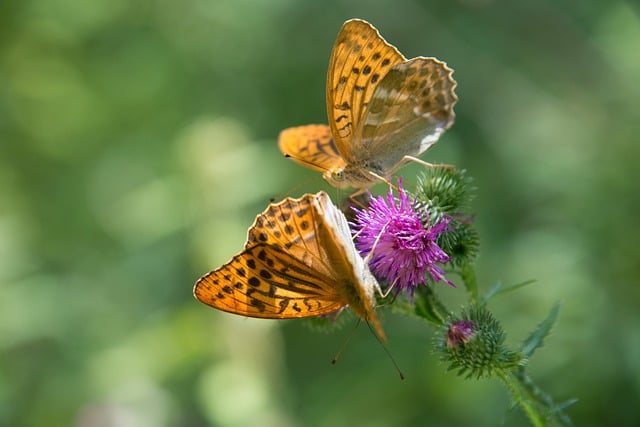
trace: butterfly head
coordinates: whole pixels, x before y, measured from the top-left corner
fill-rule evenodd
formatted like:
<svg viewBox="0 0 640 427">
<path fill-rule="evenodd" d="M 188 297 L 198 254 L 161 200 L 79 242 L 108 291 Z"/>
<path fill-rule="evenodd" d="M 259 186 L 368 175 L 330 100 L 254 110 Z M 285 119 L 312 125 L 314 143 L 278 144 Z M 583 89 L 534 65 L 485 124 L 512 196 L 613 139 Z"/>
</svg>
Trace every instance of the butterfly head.
<svg viewBox="0 0 640 427">
<path fill-rule="evenodd" d="M 341 189 L 345 189 L 351 187 L 358 189 L 366 189 L 379 182 L 376 174 L 372 174 L 369 170 L 369 166 L 365 167 L 357 165 L 352 165 L 346 164 L 327 169 L 323 174 L 323 178 L 334 187 Z"/>
<path fill-rule="evenodd" d="M 349 187 L 351 184 L 347 177 L 346 171 L 344 166 L 339 166 L 337 167 L 333 167 L 327 170 L 323 174 L 323 178 L 330 184 L 334 187 L 342 189 Z"/>
</svg>

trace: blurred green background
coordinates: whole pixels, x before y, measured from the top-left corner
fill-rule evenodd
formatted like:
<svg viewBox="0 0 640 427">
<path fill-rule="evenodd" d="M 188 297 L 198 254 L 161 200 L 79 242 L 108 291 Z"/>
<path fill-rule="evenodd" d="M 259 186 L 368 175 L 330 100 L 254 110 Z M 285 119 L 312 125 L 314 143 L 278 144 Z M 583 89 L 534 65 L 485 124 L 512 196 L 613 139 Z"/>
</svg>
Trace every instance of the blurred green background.
<svg viewBox="0 0 640 427">
<path fill-rule="evenodd" d="M 532 377 L 558 400 L 581 399 L 568 412 L 578 426 L 640 425 L 640 318 L 638 314 L 640 259 L 640 143 L 640 10 L 636 3 L 617 1 L 348 1 L 238 0 L 132 1 L 29 0 L 0 2 L 0 422 L 4 426 L 421 426 L 528 426 L 519 411 L 511 411 L 505 390 L 495 381 L 465 381 L 445 371 L 430 348 L 434 332 L 424 323 L 381 310 L 390 350 L 408 378 L 402 383 L 386 355 L 366 328 L 360 327 L 336 366 L 329 365 L 351 326 L 330 334 L 312 331 L 301 321 L 253 320 L 217 312 L 197 302 L 191 294 L 194 281 L 241 250 L 248 226 L 271 199 L 327 188 L 334 199 L 345 194 L 328 188 L 318 174 L 282 158 L 275 144 L 279 130 L 294 125 L 326 122 L 324 91 L 329 52 L 342 22 L 355 16 L 369 20 L 407 56 L 437 56 L 454 68 L 458 86 L 457 122 L 423 159 L 466 167 L 479 189 L 473 207 L 483 243 L 477 265 L 482 288 L 536 279 L 535 285 L 492 301 L 491 308 L 508 331 L 509 343 L 516 346 L 558 300 L 563 303 L 559 324 L 530 365 Z M 457 309 L 464 300 L 464 290 L 439 285 L 439 292 Z M 402 171 L 409 181 L 416 171 L 409 166 Z"/>
</svg>

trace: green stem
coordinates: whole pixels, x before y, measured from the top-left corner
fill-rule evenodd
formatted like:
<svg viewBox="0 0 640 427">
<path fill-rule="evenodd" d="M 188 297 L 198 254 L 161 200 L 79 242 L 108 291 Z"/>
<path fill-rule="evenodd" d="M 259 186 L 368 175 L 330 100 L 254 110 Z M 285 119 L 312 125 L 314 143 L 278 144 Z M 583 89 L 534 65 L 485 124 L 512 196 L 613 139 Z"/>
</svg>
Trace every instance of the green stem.
<svg viewBox="0 0 640 427">
<path fill-rule="evenodd" d="M 479 303 L 479 298 L 478 283 L 476 274 L 472 264 L 470 263 L 466 263 L 461 267 L 460 274 L 462 279 L 468 292 L 470 293 L 472 302 L 476 307 Z"/>
<path fill-rule="evenodd" d="M 524 368 L 521 368 L 513 373 L 514 378 L 520 383 L 522 388 L 526 390 L 531 399 L 536 401 L 539 407 L 547 408 L 549 412 L 560 424 L 567 427 L 572 425 L 571 421 L 567 415 L 563 412 L 562 408 L 570 406 L 576 402 L 576 400 L 571 400 L 561 405 L 556 404 L 550 395 L 546 393 L 536 385 L 533 382 L 527 374 Z"/>
<path fill-rule="evenodd" d="M 530 421 L 533 426 L 538 427 L 546 427 L 548 424 L 545 416 L 540 407 L 533 402 L 530 398 L 526 385 L 522 382 L 520 378 L 511 373 L 500 370 L 496 372 L 498 376 L 509 390 L 510 391 L 515 403 L 521 407 L 523 411 Z"/>
</svg>

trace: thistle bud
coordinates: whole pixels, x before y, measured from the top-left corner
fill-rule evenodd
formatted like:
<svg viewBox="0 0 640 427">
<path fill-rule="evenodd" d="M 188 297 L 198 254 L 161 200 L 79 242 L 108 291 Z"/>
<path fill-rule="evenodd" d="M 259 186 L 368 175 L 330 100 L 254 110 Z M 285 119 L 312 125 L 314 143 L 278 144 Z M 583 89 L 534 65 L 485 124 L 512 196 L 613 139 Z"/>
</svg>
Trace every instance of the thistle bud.
<svg viewBox="0 0 640 427">
<path fill-rule="evenodd" d="M 475 307 L 468 310 L 464 310 L 459 318 L 451 317 L 444 325 L 436 344 L 437 349 L 442 355 L 442 360 L 449 364 L 449 370 L 457 370 L 457 375 L 480 378 L 493 376 L 497 371 L 504 371 L 526 364 L 526 359 L 522 353 L 510 350 L 504 345 L 505 334 L 499 323 L 485 307 Z"/>
</svg>

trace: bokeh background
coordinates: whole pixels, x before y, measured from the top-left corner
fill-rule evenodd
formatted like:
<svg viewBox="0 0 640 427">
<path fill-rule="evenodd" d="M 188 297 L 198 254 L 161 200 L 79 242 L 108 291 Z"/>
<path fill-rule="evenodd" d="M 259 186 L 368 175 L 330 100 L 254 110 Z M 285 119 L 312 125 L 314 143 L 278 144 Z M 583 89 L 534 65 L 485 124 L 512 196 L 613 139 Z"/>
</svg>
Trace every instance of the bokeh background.
<svg viewBox="0 0 640 427">
<path fill-rule="evenodd" d="M 529 365 L 534 380 L 558 400 L 580 399 L 568 413 L 579 426 L 640 425 L 640 319 L 638 315 L 640 260 L 640 143 L 640 10 L 636 3 L 620 1 L 509 1 L 487 0 L 428 1 L 156 0 L 26 0 L 0 2 L 0 426 L 411 426 L 432 425 L 463 426 L 528 425 L 497 381 L 466 381 L 446 372 L 431 348 L 433 330 L 423 322 L 381 310 L 391 352 L 408 379 L 400 381 L 389 359 L 366 328 L 359 328 L 335 367 L 329 364 L 352 326 L 329 334 L 312 331 L 301 321 L 251 320 L 215 311 L 193 300 L 192 285 L 199 276 L 225 262 L 242 247 L 247 228 L 270 199 L 325 189 L 336 199 L 346 194 L 328 188 L 318 174 L 282 158 L 275 144 L 279 130 L 294 125 L 326 122 L 324 91 L 329 52 L 342 22 L 355 16 L 369 20 L 407 56 L 437 56 L 454 68 L 458 86 L 457 122 L 424 158 L 466 168 L 478 188 L 473 206 L 483 245 L 476 265 L 483 290 L 535 278 L 536 284 L 492 301 L 490 306 L 509 334 L 509 343 L 516 346 L 559 300 L 563 304 L 559 324 Z M 439 286 L 439 293 L 457 310 L 464 301 L 464 290 Z M 402 171 L 409 182 L 416 173 L 410 165 Z"/>
</svg>

